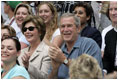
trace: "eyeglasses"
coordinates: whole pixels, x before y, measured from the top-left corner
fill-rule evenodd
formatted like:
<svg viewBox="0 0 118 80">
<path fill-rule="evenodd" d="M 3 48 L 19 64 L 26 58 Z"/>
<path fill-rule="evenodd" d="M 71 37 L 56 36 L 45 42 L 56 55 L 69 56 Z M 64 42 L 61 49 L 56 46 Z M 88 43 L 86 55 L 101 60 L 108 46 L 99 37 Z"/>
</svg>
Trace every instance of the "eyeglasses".
<svg viewBox="0 0 118 80">
<path fill-rule="evenodd" d="M 28 28 L 29 31 L 33 31 L 35 29 L 33 28 L 37 28 L 35 27 L 31 26 L 27 28 L 25 27 L 23 28 L 23 32 L 26 32 Z"/>
</svg>

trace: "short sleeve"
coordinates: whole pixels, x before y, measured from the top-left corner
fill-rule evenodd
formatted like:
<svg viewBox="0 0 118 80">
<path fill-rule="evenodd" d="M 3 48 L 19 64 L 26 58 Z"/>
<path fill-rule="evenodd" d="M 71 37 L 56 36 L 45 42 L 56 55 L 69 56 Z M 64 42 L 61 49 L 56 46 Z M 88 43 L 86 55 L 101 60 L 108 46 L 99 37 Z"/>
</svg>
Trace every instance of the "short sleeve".
<svg viewBox="0 0 118 80">
<path fill-rule="evenodd" d="M 61 35 L 59 27 L 58 29 L 55 29 L 57 30 L 53 33 L 51 41 L 52 42 L 55 37 L 59 35 Z"/>
<path fill-rule="evenodd" d="M 25 68 L 21 66 L 17 66 L 19 67 L 14 70 L 14 74 L 12 75 L 12 79 L 14 77 L 21 76 L 27 79 L 30 79 L 29 75 Z"/>
<path fill-rule="evenodd" d="M 24 67 L 17 65 L 16 65 L 2 78 L 5 79 L 11 79 L 15 77 L 21 76 L 27 79 L 30 79 L 30 77 L 28 73 Z"/>
</svg>

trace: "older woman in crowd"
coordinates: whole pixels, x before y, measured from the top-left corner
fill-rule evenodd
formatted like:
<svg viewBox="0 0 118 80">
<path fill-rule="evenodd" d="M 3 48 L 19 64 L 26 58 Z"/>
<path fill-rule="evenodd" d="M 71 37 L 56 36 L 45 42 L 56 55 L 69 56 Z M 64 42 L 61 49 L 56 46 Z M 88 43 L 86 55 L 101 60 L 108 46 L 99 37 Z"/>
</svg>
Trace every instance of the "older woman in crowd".
<svg viewBox="0 0 118 80">
<path fill-rule="evenodd" d="M 2 60 L 4 64 L 1 70 L 1 78 L 4 79 L 29 79 L 30 78 L 28 73 L 24 67 L 18 65 L 17 57 L 18 57 L 20 53 L 21 47 L 19 40 L 18 41 L 17 37 L 8 37 L 4 39 L 3 38 L 1 45 L 2 43 L 1 48 L 1 60 Z"/>
<path fill-rule="evenodd" d="M 110 1 L 107 13 L 108 18 L 111 20 L 112 24 L 109 26 L 114 27 L 106 33 L 104 38 L 105 44 L 104 52 L 103 61 L 103 66 L 105 74 L 105 78 L 109 78 L 114 79 L 112 78 L 117 78 L 117 1 Z"/>
<path fill-rule="evenodd" d="M 46 43 L 47 44 L 50 46 L 53 45 L 60 47 L 61 47 L 61 46 L 63 42 L 63 40 L 60 34 L 60 30 L 58 28 L 57 23 L 57 19 L 58 15 L 56 9 L 52 3 L 50 2 L 41 2 L 38 7 L 38 15 L 43 18 L 44 21 L 46 25 L 46 34 L 44 38 L 44 40 Z"/>
<path fill-rule="evenodd" d="M 38 79 L 47 78 L 48 72 L 49 67 L 50 69 L 51 62 L 50 57 L 48 55 L 48 50 L 49 48 L 44 41 L 42 41 L 45 35 L 46 29 L 45 30 L 45 25 L 43 21 L 40 17 L 35 16 L 31 16 L 31 15 L 29 16 L 24 20 L 22 28 L 22 31 L 25 36 L 27 40 L 30 44 L 27 48 L 23 49 L 19 58 L 19 61 L 20 65 L 25 66 L 25 67 L 28 71 L 30 75 L 31 78 L 34 79 Z"/>
</svg>

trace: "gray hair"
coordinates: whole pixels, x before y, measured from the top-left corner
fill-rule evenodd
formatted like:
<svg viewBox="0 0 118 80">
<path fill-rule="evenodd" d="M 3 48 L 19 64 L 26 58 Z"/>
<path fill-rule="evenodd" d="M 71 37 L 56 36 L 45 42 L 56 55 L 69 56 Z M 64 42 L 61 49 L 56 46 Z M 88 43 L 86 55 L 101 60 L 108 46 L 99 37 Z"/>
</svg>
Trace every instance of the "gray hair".
<svg viewBox="0 0 118 80">
<path fill-rule="evenodd" d="M 80 25 L 80 18 L 71 13 L 66 13 L 62 14 L 63 15 L 59 18 L 58 25 L 60 28 L 60 22 L 61 18 L 69 17 L 73 17 L 74 18 L 76 27 L 79 27 Z"/>
</svg>

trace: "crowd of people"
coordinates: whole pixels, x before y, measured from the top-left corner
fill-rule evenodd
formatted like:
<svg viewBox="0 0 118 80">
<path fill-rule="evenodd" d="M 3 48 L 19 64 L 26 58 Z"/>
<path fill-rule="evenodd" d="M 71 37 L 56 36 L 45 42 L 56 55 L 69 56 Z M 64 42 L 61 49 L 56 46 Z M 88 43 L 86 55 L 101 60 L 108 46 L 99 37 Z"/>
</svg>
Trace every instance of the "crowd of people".
<svg viewBox="0 0 118 80">
<path fill-rule="evenodd" d="M 65 11 L 60 14 L 59 10 L 55 5 L 56 1 L 2 1 L 1 4 L 2 8 L 1 13 L 1 79 L 116 79 L 117 77 L 117 1 L 76 1 L 73 5 L 70 11 Z M 106 26 L 104 20 L 108 24 Z M 99 9 L 95 8 L 99 6 Z M 4 16 L 7 15 L 7 18 Z"/>
</svg>

